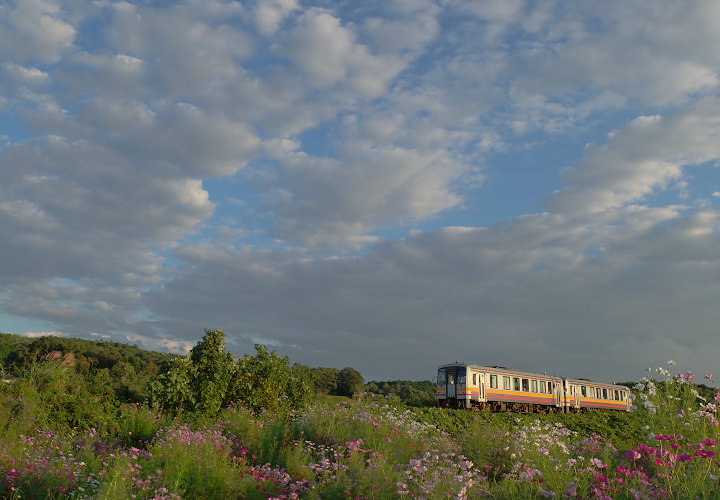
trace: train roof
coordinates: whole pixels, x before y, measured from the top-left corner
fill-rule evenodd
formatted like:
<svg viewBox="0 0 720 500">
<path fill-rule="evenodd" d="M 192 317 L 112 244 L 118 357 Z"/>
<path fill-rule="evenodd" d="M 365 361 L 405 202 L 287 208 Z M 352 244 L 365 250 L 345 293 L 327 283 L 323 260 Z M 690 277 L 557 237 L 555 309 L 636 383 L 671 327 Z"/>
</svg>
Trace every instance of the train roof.
<svg viewBox="0 0 720 500">
<path fill-rule="evenodd" d="M 490 366 L 470 364 L 461 362 L 455 362 L 442 365 L 438 368 L 445 368 L 455 366 L 462 366 L 483 371 L 488 371 L 502 373 L 510 375 L 516 375 L 557 380 L 561 380 L 561 377 L 554 375 L 550 375 L 546 373 L 540 374 L 539 373 L 525 372 L 501 366 Z"/>
<path fill-rule="evenodd" d="M 567 378 L 566 381 L 580 385 L 592 385 L 609 387 L 618 388 L 629 390 L 627 386 L 625 386 L 614 383 L 601 382 L 584 378 Z"/>
<path fill-rule="evenodd" d="M 582 385 L 589 385 L 628 389 L 627 387 L 619 384 L 596 381 L 585 378 L 568 378 L 555 375 L 542 374 L 529 372 L 525 372 L 501 366 L 495 366 L 479 365 L 461 362 L 455 362 L 438 366 L 444 368 L 455 366 L 462 366 L 482 371 L 489 371 L 513 375 L 528 376 L 532 377 L 559 380 L 566 380 L 571 383 Z"/>
</svg>

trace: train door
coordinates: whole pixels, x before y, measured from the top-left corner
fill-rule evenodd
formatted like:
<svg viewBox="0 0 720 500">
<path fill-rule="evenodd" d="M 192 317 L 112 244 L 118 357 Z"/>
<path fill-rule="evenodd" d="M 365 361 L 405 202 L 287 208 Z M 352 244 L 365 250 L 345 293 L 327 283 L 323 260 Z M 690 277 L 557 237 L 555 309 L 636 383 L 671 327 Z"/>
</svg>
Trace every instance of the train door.
<svg viewBox="0 0 720 500">
<path fill-rule="evenodd" d="M 564 400 L 564 394 L 565 392 L 562 383 L 558 383 L 548 382 L 553 385 L 554 389 L 556 404 L 559 407 L 563 407 L 563 409 L 565 405 Z"/>
<path fill-rule="evenodd" d="M 455 366 L 455 368 L 448 368 L 447 372 L 446 391 L 448 399 L 453 399 L 457 398 L 457 388 L 458 370 Z"/>
<path fill-rule="evenodd" d="M 579 386 L 575 385 L 571 385 L 572 389 L 573 403 L 574 408 L 578 408 L 580 407 L 580 403 Z"/>
</svg>

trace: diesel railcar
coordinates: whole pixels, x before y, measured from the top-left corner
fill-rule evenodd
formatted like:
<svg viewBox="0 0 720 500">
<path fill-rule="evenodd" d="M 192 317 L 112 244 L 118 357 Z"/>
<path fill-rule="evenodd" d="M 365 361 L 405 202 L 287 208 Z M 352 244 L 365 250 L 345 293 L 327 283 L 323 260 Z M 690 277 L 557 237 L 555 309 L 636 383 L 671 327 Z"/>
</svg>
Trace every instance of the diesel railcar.
<svg viewBox="0 0 720 500">
<path fill-rule="evenodd" d="M 439 366 L 436 391 L 439 405 L 444 407 L 473 408 L 495 411 L 510 411 L 527 413 L 580 412 L 597 409 L 628 411 L 631 405 L 629 389 L 625 386 L 597 382 L 585 379 L 573 379 L 543 374 L 523 372 L 498 366 L 484 366 L 461 363 L 453 363 Z"/>
</svg>

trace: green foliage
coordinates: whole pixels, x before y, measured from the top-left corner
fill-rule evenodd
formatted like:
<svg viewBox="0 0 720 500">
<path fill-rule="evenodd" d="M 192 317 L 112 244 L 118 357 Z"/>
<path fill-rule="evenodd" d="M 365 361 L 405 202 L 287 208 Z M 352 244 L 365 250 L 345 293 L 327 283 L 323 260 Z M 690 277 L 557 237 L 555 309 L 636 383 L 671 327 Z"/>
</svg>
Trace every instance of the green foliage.
<svg viewBox="0 0 720 500">
<path fill-rule="evenodd" d="M 213 418 L 232 402 L 239 400 L 244 405 L 256 411 L 264 410 L 276 412 L 282 409 L 299 408 L 308 402 L 312 396 L 313 380 L 311 371 L 306 367 L 299 365 L 291 368 L 288 357 L 279 355 L 276 351 L 269 352 L 264 345 L 255 345 L 257 355 L 246 355 L 237 361 L 227 350 L 223 330 L 206 330 L 203 338 L 185 358 L 177 359 L 167 365 L 164 371 L 149 386 L 150 401 L 154 405 L 165 409 L 174 414 L 191 413 L 198 417 Z"/>
<path fill-rule="evenodd" d="M 437 406 L 436 391 L 435 384 L 430 381 L 418 381 L 397 380 L 393 381 L 383 381 L 379 382 L 373 381 L 367 384 L 367 391 L 388 397 L 397 397 L 406 404 L 417 407 L 426 407 Z"/>
<path fill-rule="evenodd" d="M 80 429 L 107 429 L 114 420 L 117 407 L 117 402 L 110 386 L 102 382 L 95 384 L 76 374 L 74 369 L 58 361 L 45 361 L 28 366 L 17 379 L 0 387 L 0 397 L 11 403 L 12 411 L 5 417 L 26 419 L 30 417 L 35 424 L 51 428 L 72 427 Z M 13 420 L 3 422 L 3 427 L 8 428 L 14 425 Z"/>
<path fill-rule="evenodd" d="M 239 360 L 236 381 L 233 388 L 233 394 L 236 399 L 241 400 L 243 404 L 256 411 L 263 409 L 272 412 L 276 412 L 281 409 L 290 409 L 302 407 L 311 399 L 313 392 L 313 382 L 311 372 L 303 367 L 291 367 L 288 358 L 279 354 L 275 351 L 269 352 L 265 345 L 255 344 L 256 356 L 245 355 Z"/>
<path fill-rule="evenodd" d="M 200 342 L 183 358 L 176 359 L 166 366 L 165 371 L 149 384 L 150 402 L 173 413 L 187 412 L 214 417 L 230 402 L 237 368 L 234 357 L 226 351 L 226 343 L 223 330 L 206 330 Z"/>
<path fill-rule="evenodd" d="M 148 383 L 159 372 L 159 366 L 177 357 L 176 355 L 142 350 L 137 347 L 119 343 L 47 336 L 33 339 L 11 334 L 0 334 L 0 365 L 5 376 L 17 377 L 33 364 L 50 360 L 61 361 L 75 369 L 74 373 L 96 385 L 101 383 L 110 387 L 120 401 L 141 402 L 146 398 L 145 390 Z M 104 371 L 108 373 L 97 378 L 97 374 Z"/>
<path fill-rule="evenodd" d="M 340 370 L 336 368 L 321 367 L 311 369 L 314 376 L 314 387 L 316 392 L 322 394 L 336 394 Z"/>
<path fill-rule="evenodd" d="M 365 383 L 363 378 L 359 371 L 351 367 L 346 367 L 341 370 L 338 375 L 338 379 L 337 394 L 344 396 L 352 396 L 357 393 L 363 392 L 365 389 Z"/>
</svg>

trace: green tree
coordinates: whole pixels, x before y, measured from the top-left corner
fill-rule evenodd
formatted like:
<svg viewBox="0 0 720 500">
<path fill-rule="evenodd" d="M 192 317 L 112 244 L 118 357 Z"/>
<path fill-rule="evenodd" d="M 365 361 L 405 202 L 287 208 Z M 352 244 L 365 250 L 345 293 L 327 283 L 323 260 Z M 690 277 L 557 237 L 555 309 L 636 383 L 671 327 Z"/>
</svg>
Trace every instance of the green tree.
<svg viewBox="0 0 720 500">
<path fill-rule="evenodd" d="M 302 365 L 291 367 L 288 358 L 274 351 L 269 352 L 264 345 L 255 345 L 256 356 L 245 355 L 238 360 L 226 350 L 226 343 L 223 330 L 206 330 L 203 339 L 183 358 L 178 358 L 170 362 L 159 376 L 149 385 L 150 402 L 174 413 L 193 413 L 213 417 L 232 402 L 237 401 L 256 411 L 263 409 L 274 411 L 284 407 L 295 408 L 304 405 L 313 393 L 313 379 L 311 371 Z"/>
<path fill-rule="evenodd" d="M 336 394 L 340 370 L 336 368 L 320 367 L 311 369 L 315 379 L 314 384 L 315 392 L 323 394 Z"/>
<path fill-rule="evenodd" d="M 241 400 L 243 404 L 256 411 L 263 409 L 270 411 L 276 411 L 282 408 L 295 408 L 303 406 L 311 398 L 313 387 L 312 376 L 309 370 L 300 366 L 292 368 L 287 357 L 280 355 L 275 351 L 269 352 L 265 345 L 255 344 L 256 356 L 245 355 L 238 362 L 237 378 L 234 387 L 234 396 Z"/>
<path fill-rule="evenodd" d="M 365 391 L 365 384 L 364 379 L 359 371 L 351 367 L 346 367 L 341 370 L 338 375 L 338 386 L 337 391 L 338 395 L 341 395 L 350 397 L 357 393 Z"/>
<path fill-rule="evenodd" d="M 227 351 L 224 330 L 206 330 L 202 340 L 196 344 L 186 357 L 177 359 L 170 363 L 165 371 L 151 383 L 149 389 L 151 402 L 173 412 L 191 412 L 214 416 L 229 403 L 233 393 L 232 388 L 237 369 L 234 357 Z"/>
</svg>

